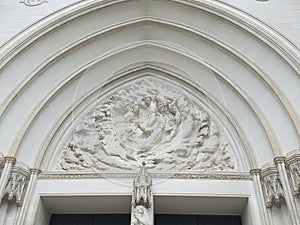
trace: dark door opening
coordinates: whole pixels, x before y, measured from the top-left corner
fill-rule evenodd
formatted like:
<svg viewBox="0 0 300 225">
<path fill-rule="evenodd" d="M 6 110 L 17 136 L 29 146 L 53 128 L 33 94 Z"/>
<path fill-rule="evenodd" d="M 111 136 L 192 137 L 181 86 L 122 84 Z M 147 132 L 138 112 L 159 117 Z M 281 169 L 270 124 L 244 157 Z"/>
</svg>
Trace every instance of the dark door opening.
<svg viewBox="0 0 300 225">
<path fill-rule="evenodd" d="M 50 222 L 50 225 L 130 225 L 130 214 L 52 214 Z M 240 216 L 231 216 L 199 215 L 191 215 L 155 214 L 155 225 L 242 225 Z"/>
</svg>

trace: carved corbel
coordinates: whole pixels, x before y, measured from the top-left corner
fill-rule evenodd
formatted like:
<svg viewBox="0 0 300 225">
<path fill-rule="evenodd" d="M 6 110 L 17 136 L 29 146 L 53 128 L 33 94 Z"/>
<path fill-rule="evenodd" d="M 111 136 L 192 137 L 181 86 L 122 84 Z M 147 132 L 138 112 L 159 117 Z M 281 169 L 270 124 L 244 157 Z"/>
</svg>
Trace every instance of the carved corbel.
<svg viewBox="0 0 300 225">
<path fill-rule="evenodd" d="M 293 192 L 294 197 L 295 196 L 300 194 L 300 150 L 298 149 L 287 154 L 287 166 L 291 188 Z"/>
<path fill-rule="evenodd" d="M 7 196 L 8 201 L 15 201 L 18 205 L 22 205 L 23 195 L 24 195 L 28 179 L 30 175 L 30 171 L 28 167 L 24 164 L 20 163 L 16 163 L 12 169 L 11 174 L 8 180 L 7 184 L 5 188 L 5 192 L 4 196 Z"/>
<path fill-rule="evenodd" d="M 269 209 L 270 208 L 274 205 L 279 208 L 281 207 L 281 203 L 284 198 L 285 200 L 285 198 L 280 178 L 278 171 L 276 167 L 273 163 L 270 163 L 263 167 L 263 168 L 261 172 L 261 177 L 262 187 L 266 205 Z"/>
</svg>

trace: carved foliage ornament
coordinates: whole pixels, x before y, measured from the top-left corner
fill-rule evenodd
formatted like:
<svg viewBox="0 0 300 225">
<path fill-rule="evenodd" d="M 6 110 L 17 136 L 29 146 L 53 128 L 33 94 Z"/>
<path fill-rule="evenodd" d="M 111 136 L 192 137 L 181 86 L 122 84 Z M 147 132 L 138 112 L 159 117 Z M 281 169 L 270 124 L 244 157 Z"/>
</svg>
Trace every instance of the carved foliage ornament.
<svg viewBox="0 0 300 225">
<path fill-rule="evenodd" d="M 75 126 L 73 132 L 63 146 L 62 153 L 58 166 L 58 170 L 75 171 L 95 171 L 112 169 L 119 170 L 136 170 L 143 161 L 147 162 L 148 168 L 159 170 L 217 170 L 226 171 L 235 169 L 231 154 L 231 148 L 225 136 L 220 131 L 215 122 L 193 101 L 187 97 L 181 92 L 157 80 L 146 78 L 145 79 L 134 82 L 110 95 L 108 98 L 97 100 L 94 109 L 83 117 Z"/>
</svg>

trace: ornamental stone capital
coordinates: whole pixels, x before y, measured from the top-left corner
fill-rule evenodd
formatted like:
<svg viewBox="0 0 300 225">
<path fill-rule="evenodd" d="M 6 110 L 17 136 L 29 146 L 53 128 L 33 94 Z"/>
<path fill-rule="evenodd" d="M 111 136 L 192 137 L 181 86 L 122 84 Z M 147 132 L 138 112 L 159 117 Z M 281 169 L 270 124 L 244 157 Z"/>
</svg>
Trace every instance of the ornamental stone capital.
<svg viewBox="0 0 300 225">
<path fill-rule="evenodd" d="M 261 175 L 261 179 L 263 192 L 266 206 L 270 208 L 274 205 L 279 208 L 281 207 L 282 200 L 286 199 L 285 198 L 283 189 L 278 170 L 277 169 L 274 163 L 268 163 L 262 168 Z"/>
<path fill-rule="evenodd" d="M 30 175 L 30 171 L 27 165 L 26 165 L 22 163 L 16 163 L 13 167 L 10 176 L 6 185 L 5 190 L 4 196 L 5 198 L 6 196 L 9 201 L 13 201 L 20 205 L 22 204 L 23 198 L 25 191 L 28 179 Z"/>
</svg>

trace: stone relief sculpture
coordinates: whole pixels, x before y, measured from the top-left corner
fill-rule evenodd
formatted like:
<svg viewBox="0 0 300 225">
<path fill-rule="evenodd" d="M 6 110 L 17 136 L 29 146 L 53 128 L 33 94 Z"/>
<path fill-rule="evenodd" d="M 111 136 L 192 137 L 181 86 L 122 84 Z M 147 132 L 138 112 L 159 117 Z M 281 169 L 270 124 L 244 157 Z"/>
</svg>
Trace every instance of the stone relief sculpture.
<svg viewBox="0 0 300 225">
<path fill-rule="evenodd" d="M 29 179 L 30 173 L 30 172 L 27 166 L 19 163 L 17 163 L 13 168 L 10 176 L 6 185 L 4 195 L 6 195 L 9 201 L 15 201 L 18 205 L 22 204 L 23 196 L 26 188 L 28 177 Z"/>
<path fill-rule="evenodd" d="M 80 122 L 76 124 L 73 132 L 63 147 L 61 157 L 57 167 L 59 170 L 74 171 L 85 171 L 127 170 L 136 170 L 142 161 L 146 161 L 149 168 L 157 170 L 215 170 L 226 171 L 234 169 L 234 163 L 230 154 L 231 148 L 226 138 L 220 131 L 216 124 L 205 111 L 193 101 L 177 90 L 172 87 L 154 79 L 147 78 L 134 82 L 112 94 L 108 98 L 98 100 L 93 110 L 85 115 Z"/>
<path fill-rule="evenodd" d="M 297 161 L 289 165 L 289 172 L 291 183 L 292 188 L 294 195 L 299 195 L 300 193 L 300 161 Z"/>
<path fill-rule="evenodd" d="M 262 185 L 263 191 L 265 198 L 266 206 L 270 208 L 271 206 L 272 208 L 273 203 L 279 208 L 281 205 L 281 199 L 284 199 L 284 194 L 281 182 L 279 176 L 279 174 L 275 173 L 271 173 L 273 174 L 268 174 L 268 175 L 262 178 Z"/>
<path fill-rule="evenodd" d="M 152 184 L 152 180 L 149 174 L 147 173 L 146 168 L 146 164 L 147 163 L 143 162 L 139 175 L 134 180 L 134 188 L 132 196 L 132 200 L 131 221 L 131 225 L 154 225 L 154 220 L 153 201 L 153 197 L 151 188 Z"/>
<path fill-rule="evenodd" d="M 22 195 L 26 182 L 27 178 L 24 175 L 16 173 L 12 173 L 11 177 L 10 177 L 7 185 L 5 191 L 6 189 L 6 193 L 8 196 L 8 200 L 11 201 L 15 197 L 17 205 L 18 204 L 20 204 L 22 199 Z"/>
</svg>

